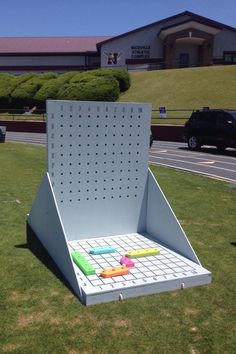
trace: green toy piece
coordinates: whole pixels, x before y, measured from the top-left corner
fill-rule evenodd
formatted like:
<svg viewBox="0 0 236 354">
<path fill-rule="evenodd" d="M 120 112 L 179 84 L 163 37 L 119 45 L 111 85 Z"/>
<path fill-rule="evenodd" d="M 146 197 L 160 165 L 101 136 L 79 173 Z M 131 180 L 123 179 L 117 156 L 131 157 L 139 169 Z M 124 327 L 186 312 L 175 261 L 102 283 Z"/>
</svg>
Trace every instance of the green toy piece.
<svg viewBox="0 0 236 354">
<path fill-rule="evenodd" d="M 94 275 L 95 274 L 95 270 L 90 263 L 86 260 L 84 256 L 79 253 L 81 252 L 75 251 L 71 253 L 72 258 L 74 262 L 81 270 L 86 276 L 90 275 Z"/>
</svg>

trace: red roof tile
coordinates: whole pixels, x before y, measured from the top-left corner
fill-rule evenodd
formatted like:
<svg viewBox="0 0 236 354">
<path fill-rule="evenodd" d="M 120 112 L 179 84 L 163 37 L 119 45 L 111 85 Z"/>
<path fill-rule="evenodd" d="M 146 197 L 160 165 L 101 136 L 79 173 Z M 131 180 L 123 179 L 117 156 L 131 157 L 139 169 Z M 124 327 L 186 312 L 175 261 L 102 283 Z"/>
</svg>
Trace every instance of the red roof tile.
<svg viewBox="0 0 236 354">
<path fill-rule="evenodd" d="M 96 44 L 102 42 L 111 38 L 112 37 L 106 36 L 96 36 L 92 37 L 0 37 L 0 53 L 27 53 L 74 53 L 95 52 L 97 51 Z"/>
</svg>

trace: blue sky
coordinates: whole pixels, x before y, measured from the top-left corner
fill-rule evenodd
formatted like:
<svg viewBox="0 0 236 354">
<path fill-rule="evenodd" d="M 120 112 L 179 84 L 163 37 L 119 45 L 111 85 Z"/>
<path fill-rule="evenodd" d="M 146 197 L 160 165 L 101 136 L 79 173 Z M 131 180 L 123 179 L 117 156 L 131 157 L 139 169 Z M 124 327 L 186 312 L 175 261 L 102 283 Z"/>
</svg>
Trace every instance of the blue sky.
<svg viewBox="0 0 236 354">
<path fill-rule="evenodd" d="M 187 10 L 212 19 L 236 28 L 236 0 L 131 0 L 24 0 L 0 0 L 0 12 L 1 16 L 0 31 L 0 37 L 23 36 L 68 36 L 117 35 L 146 25 Z"/>
</svg>

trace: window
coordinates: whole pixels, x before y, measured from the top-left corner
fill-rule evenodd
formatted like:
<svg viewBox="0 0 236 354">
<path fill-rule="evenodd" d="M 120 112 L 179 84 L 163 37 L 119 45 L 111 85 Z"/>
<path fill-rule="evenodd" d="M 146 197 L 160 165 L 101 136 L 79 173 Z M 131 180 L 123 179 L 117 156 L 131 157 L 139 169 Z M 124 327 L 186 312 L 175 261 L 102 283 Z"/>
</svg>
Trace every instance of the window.
<svg viewBox="0 0 236 354">
<path fill-rule="evenodd" d="M 197 120 L 199 121 L 197 122 L 211 123 L 215 123 L 216 121 L 216 116 L 215 112 L 201 112 L 198 116 Z"/>
<path fill-rule="evenodd" d="M 227 113 L 236 121 L 236 112 L 232 111 L 232 112 Z"/>
<path fill-rule="evenodd" d="M 230 64 L 235 63 L 236 65 L 236 52 L 225 52 L 224 55 L 224 62 L 228 64 Z"/>
<path fill-rule="evenodd" d="M 205 112 L 205 118 L 206 116 L 205 121 L 206 121 L 210 123 L 216 123 L 217 119 L 217 116 L 215 112 Z"/>
<path fill-rule="evenodd" d="M 218 118 L 218 122 L 221 124 L 226 124 L 229 118 L 229 115 L 222 112 L 221 112 L 217 114 Z"/>
</svg>

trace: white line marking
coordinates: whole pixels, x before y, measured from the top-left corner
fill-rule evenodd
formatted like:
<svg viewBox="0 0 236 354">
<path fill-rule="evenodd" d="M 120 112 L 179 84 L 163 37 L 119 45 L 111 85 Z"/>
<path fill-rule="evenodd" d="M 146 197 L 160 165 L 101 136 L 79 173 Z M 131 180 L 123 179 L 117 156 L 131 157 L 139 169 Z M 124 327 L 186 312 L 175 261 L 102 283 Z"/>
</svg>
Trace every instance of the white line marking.
<svg viewBox="0 0 236 354">
<path fill-rule="evenodd" d="M 198 164 L 213 164 L 216 162 L 214 161 L 202 161 L 198 162 Z"/>
<path fill-rule="evenodd" d="M 203 172 L 198 171 L 185 168 L 173 166 L 174 165 L 163 164 L 165 163 L 151 162 L 149 160 L 149 163 L 155 165 L 159 165 L 168 167 L 173 168 L 177 170 L 187 171 L 190 172 L 195 173 L 199 175 L 204 175 L 204 176 L 213 178 L 218 180 L 225 181 L 229 182 L 236 183 L 236 180 L 224 177 L 223 177 L 216 175 Z"/>
<path fill-rule="evenodd" d="M 159 159 L 163 160 L 163 159 L 177 162 L 181 162 L 187 164 L 191 164 L 197 166 L 200 164 L 196 163 L 183 160 L 178 159 L 174 159 L 165 157 L 164 158 L 151 155 L 148 156 L 151 157 L 155 159 Z M 231 172 L 236 173 L 236 170 L 233 170 L 220 167 L 214 166 L 210 166 L 210 168 L 211 168 L 227 171 Z"/>
<path fill-rule="evenodd" d="M 171 152 L 175 152 L 182 153 L 187 156 L 202 156 L 202 159 L 206 158 L 208 159 L 212 159 L 213 156 L 214 158 L 214 160 L 222 158 L 225 160 L 233 160 L 235 164 L 235 158 L 234 156 L 220 155 L 215 154 L 205 151 L 208 149 L 206 149 L 203 151 L 192 151 L 187 149 L 183 149 L 175 148 L 171 146 L 167 146 L 168 148 L 168 153 Z M 158 148 L 163 149 L 167 147 L 161 146 Z M 232 152 L 235 150 L 231 149 L 233 150 L 227 150 L 228 152 Z M 215 151 L 216 153 L 216 150 Z"/>
<path fill-rule="evenodd" d="M 181 154 L 176 154 L 176 151 L 177 150 L 168 149 L 168 153 L 167 155 L 179 157 L 183 158 L 192 158 L 196 160 L 202 160 L 205 158 L 203 157 L 210 159 L 208 158 L 213 156 L 211 154 L 207 154 L 194 152 L 188 153 L 188 152 Z M 230 164 L 234 165 L 235 167 L 236 159 L 233 157 L 223 156 L 224 160 L 227 158 L 228 159 L 233 159 L 233 162 L 222 161 L 222 160 L 217 159 L 217 156 L 214 156 L 214 159 L 215 163 Z M 150 151 L 150 157 L 154 155 L 151 155 L 153 151 Z M 175 152 L 175 153 L 170 153 L 170 151 L 171 151 Z"/>
</svg>

